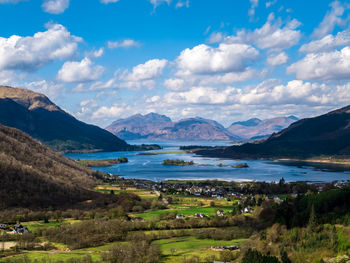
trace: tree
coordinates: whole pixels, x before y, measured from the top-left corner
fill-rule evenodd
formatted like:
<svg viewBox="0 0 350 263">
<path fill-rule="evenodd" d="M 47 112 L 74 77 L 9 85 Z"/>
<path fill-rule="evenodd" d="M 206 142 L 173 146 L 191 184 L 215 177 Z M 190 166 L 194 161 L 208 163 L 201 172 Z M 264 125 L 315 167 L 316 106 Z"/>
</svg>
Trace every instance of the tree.
<svg viewBox="0 0 350 263">
<path fill-rule="evenodd" d="M 317 225 L 316 220 L 315 213 L 314 204 L 312 204 L 310 214 L 308 225 L 308 231 L 311 233 L 315 231 Z"/>
<path fill-rule="evenodd" d="M 282 263 L 292 263 L 288 256 L 287 252 L 284 250 L 283 249 L 280 253 L 281 255 L 281 259 Z"/>
</svg>

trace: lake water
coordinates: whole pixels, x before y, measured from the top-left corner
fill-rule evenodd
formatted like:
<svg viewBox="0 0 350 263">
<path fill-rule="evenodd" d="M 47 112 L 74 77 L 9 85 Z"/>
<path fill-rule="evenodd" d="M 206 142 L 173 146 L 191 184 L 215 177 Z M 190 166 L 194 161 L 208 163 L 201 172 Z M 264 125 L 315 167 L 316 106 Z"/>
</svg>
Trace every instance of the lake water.
<svg viewBox="0 0 350 263">
<path fill-rule="evenodd" d="M 123 164 L 119 164 L 109 167 L 99 167 L 94 169 L 104 172 L 121 175 L 125 178 L 132 179 L 146 179 L 156 181 L 161 181 L 169 179 L 200 180 L 209 179 L 213 180 L 240 181 L 279 181 L 282 177 L 287 181 L 329 182 L 336 180 L 350 180 L 350 171 L 338 172 L 306 166 L 301 166 L 285 165 L 278 162 L 255 160 L 232 160 L 216 158 L 199 157 L 193 154 L 181 153 L 159 153 L 155 155 L 137 155 L 141 152 L 99 152 L 97 153 L 73 154 L 68 154 L 65 156 L 75 159 L 112 159 L 122 157 L 127 157 L 130 162 Z M 131 144 L 148 144 L 155 143 L 163 147 L 162 151 L 175 151 L 179 150 L 179 146 L 190 145 L 198 145 L 213 146 L 218 145 L 222 146 L 229 145 L 228 142 L 211 142 L 205 141 L 191 142 L 165 141 L 127 141 Z M 161 164 L 164 159 L 179 159 L 187 161 L 193 160 L 196 164 L 192 166 L 166 166 Z M 235 164 L 244 162 L 247 163 L 250 168 L 232 168 Z M 229 166 L 225 167 L 217 167 L 221 163 Z"/>
</svg>

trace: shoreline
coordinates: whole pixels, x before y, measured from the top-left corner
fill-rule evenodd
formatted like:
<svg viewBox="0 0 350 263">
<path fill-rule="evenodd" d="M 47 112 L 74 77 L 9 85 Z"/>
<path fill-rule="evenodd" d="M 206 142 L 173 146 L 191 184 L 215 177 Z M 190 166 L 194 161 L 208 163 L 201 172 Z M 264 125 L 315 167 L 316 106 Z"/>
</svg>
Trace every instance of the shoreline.
<svg viewBox="0 0 350 263">
<path fill-rule="evenodd" d="M 273 161 L 286 162 L 294 162 L 309 163 L 325 165 L 330 165 L 348 167 L 350 171 L 350 159 L 338 159 L 330 157 L 321 158 L 317 157 L 319 158 L 298 159 L 300 158 L 281 158 L 273 159 Z"/>
</svg>

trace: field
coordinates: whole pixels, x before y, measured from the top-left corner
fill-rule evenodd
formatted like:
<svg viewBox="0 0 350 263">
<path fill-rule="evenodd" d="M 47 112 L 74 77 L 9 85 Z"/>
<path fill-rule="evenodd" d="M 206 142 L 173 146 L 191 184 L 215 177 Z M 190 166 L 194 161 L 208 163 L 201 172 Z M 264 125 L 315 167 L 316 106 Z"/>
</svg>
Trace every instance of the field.
<svg viewBox="0 0 350 263">
<path fill-rule="evenodd" d="M 240 244 L 246 240 L 244 239 L 240 239 L 228 241 L 217 240 L 203 239 L 198 239 L 194 237 L 181 237 L 177 238 L 165 239 L 155 241 L 154 243 L 160 246 L 162 251 L 162 255 L 161 262 L 168 263 L 176 262 L 180 262 L 188 258 L 197 256 L 202 259 L 207 258 L 211 256 L 217 257 L 221 256 L 219 252 L 211 249 L 212 246 L 223 246 L 236 245 Z"/>
<path fill-rule="evenodd" d="M 123 197 L 127 205 L 134 203 L 126 213 L 117 206 L 102 208 L 98 207 L 93 211 L 73 213 L 63 218 L 50 211 L 48 219 L 21 222 L 32 233 L 28 235 L 11 235 L 0 240 L 6 250 L 1 253 L 0 262 L 20 263 L 49 262 L 55 263 L 110 262 L 131 263 L 129 262 L 170 263 L 180 262 L 187 263 L 210 263 L 216 261 L 241 263 L 243 255 L 251 248 L 261 251 L 264 255 L 268 254 L 281 260 L 283 250 L 291 261 L 279 261 L 282 262 L 305 262 L 309 263 L 330 262 L 343 262 L 335 260 L 336 256 L 346 257 L 350 252 L 350 216 L 346 215 L 338 220 L 336 224 L 317 224 L 311 215 L 306 215 L 307 224 L 303 226 L 292 226 L 288 228 L 281 223 L 259 221 L 260 212 L 266 207 L 268 212 L 265 216 L 269 221 L 270 214 L 275 212 L 270 208 L 278 206 L 272 199 L 269 204 L 259 206 L 255 200 L 253 205 L 246 205 L 253 197 L 257 200 L 266 197 L 257 195 L 233 196 L 229 198 L 218 198 L 180 194 L 105 184 L 100 184 L 95 190 L 109 195 L 113 194 Z M 251 206 L 254 212 L 248 213 L 237 212 L 237 207 Z M 275 194 L 283 200 L 288 200 L 291 206 L 293 201 L 291 194 Z M 338 194 L 341 199 L 348 190 L 336 190 L 329 194 L 335 198 Z M 323 193 L 318 193 L 312 196 L 324 205 Z M 218 247 L 238 245 L 236 250 L 223 249 Z M 207 218 L 195 218 L 194 214 L 204 213 Z M 305 215 L 303 210 L 300 214 L 287 214 L 288 217 Z M 176 214 L 183 214 L 185 219 L 176 219 Z M 216 215 L 218 210 L 225 211 L 223 216 Z M 155 258 L 155 260 L 150 259 L 143 261 L 147 257 Z M 308 194 L 303 197 L 312 199 Z M 135 256 L 139 259 L 133 262 Z M 15 245 L 17 248 L 9 249 Z"/>
</svg>

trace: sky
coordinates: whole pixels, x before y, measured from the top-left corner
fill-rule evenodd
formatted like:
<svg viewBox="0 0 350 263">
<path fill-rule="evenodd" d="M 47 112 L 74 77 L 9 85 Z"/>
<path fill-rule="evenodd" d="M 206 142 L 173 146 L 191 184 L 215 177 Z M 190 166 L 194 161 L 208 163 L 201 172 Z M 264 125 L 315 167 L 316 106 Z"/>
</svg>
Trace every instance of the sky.
<svg viewBox="0 0 350 263">
<path fill-rule="evenodd" d="M 45 94 L 56 104 L 80 120 L 104 127 L 114 121 L 134 114 L 154 112 L 167 115 L 174 120 L 198 116 L 215 120 L 228 127 L 233 122 L 256 117 L 263 119 L 274 117 L 294 115 L 300 118 L 311 117 L 350 104 L 350 2 L 317 0 L 88 0 L 0 0 L 0 84 L 30 89 Z"/>
</svg>

